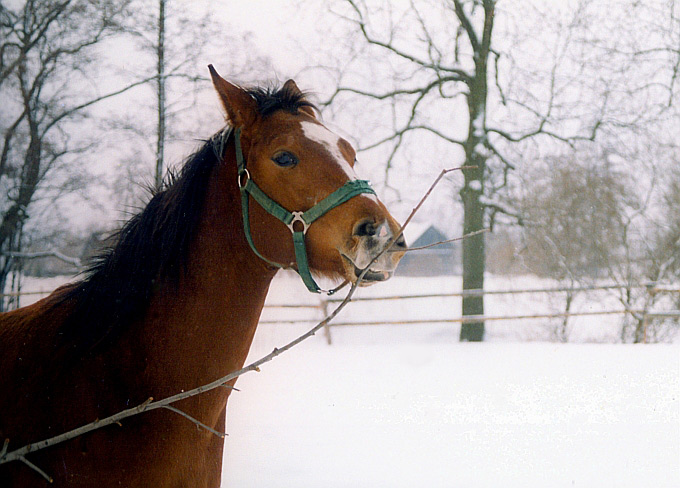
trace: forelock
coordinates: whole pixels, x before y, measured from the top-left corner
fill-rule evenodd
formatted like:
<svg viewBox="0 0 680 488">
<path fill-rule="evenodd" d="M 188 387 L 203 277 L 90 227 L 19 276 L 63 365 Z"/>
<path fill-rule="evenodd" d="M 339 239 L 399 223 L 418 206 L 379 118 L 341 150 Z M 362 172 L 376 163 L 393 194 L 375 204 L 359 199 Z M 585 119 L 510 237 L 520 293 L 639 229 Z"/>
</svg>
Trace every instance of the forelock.
<svg viewBox="0 0 680 488">
<path fill-rule="evenodd" d="M 292 114 L 297 114 L 302 107 L 309 107 L 317 111 L 317 107 L 309 100 L 307 93 L 284 87 L 279 88 L 273 87 L 257 87 L 246 90 L 256 101 L 259 114 L 264 118 L 280 110 L 288 112 Z"/>
</svg>

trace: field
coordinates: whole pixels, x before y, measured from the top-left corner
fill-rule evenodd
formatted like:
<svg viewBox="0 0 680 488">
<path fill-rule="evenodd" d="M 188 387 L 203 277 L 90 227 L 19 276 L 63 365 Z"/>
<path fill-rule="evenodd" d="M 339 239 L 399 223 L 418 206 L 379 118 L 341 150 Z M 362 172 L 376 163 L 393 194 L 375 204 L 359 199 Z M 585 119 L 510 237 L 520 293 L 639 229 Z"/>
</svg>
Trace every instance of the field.
<svg viewBox="0 0 680 488">
<path fill-rule="evenodd" d="M 542 341 L 551 334 L 551 326 L 539 321 L 491 325 L 487 344 L 462 344 L 457 341 L 458 326 L 450 324 L 333 327 L 333 344 L 329 347 L 321 334 L 263 367 L 261 373 L 251 373 L 240 378 L 228 407 L 223 486 L 230 487 L 663 487 L 680 487 L 680 347 L 676 344 L 630 345 L 593 343 L 616 337 L 618 318 L 580 319 L 571 332 L 576 343 L 560 344 Z M 435 303 L 407 306 L 374 302 L 363 311 L 354 304 L 338 320 L 358 319 L 372 313 L 405 318 L 444 312 Z M 254 360 L 304 330 L 300 325 L 260 325 L 250 356 Z M 395 280 L 363 293 L 422 293 L 451 286 L 440 279 Z M 272 303 L 309 299 L 291 280 L 283 279 L 273 285 L 270 297 Z M 529 304 L 516 299 L 512 302 L 491 304 L 493 314 L 516 313 Z M 497 281 L 489 286 L 502 289 L 513 284 Z M 581 305 L 592 308 L 604 305 L 600 302 Z M 535 282 L 514 285 L 536 286 Z"/>
</svg>

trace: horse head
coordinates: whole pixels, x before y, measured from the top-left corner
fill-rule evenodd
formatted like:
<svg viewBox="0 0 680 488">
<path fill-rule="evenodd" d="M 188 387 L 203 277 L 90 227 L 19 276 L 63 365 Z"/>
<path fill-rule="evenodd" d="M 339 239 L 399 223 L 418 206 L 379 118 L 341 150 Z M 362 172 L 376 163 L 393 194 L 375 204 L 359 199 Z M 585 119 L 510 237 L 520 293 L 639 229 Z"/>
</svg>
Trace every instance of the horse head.
<svg viewBox="0 0 680 488">
<path fill-rule="evenodd" d="M 229 125 L 235 130 L 237 159 L 239 166 L 238 184 L 243 194 L 245 232 L 253 251 L 270 265 L 296 268 L 311 291 L 316 291 L 305 280 L 304 272 L 306 267 L 316 274 L 355 282 L 366 267 L 361 284 L 369 284 L 390 279 L 407 246 L 402 236 L 395 240 L 400 227 L 366 181 L 359 180 L 354 169 L 356 152 L 349 142 L 331 131 L 318 119 L 313 106 L 292 80 L 287 81 L 280 90 L 264 96 L 261 90 L 246 90 L 225 80 L 210 66 L 213 82 L 226 112 Z M 392 248 L 383 252 L 389 244 Z"/>
</svg>

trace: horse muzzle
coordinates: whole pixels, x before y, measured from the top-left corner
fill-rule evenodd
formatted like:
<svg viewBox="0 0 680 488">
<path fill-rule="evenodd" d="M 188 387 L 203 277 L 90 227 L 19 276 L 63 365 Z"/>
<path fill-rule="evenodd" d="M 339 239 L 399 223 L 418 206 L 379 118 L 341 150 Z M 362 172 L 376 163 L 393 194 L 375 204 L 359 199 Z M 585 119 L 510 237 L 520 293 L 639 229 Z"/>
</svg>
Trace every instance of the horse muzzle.
<svg viewBox="0 0 680 488">
<path fill-rule="evenodd" d="M 346 272 L 352 282 L 356 282 L 361 275 L 361 286 L 368 286 L 377 282 L 385 281 L 392 277 L 399 261 L 403 255 L 406 248 L 405 240 L 402 235 L 395 241 L 394 236 L 398 227 L 395 221 L 391 224 L 387 221 L 377 225 L 373 219 L 365 219 L 356 224 L 353 232 L 352 245 L 346 252 L 340 252 Z"/>
</svg>

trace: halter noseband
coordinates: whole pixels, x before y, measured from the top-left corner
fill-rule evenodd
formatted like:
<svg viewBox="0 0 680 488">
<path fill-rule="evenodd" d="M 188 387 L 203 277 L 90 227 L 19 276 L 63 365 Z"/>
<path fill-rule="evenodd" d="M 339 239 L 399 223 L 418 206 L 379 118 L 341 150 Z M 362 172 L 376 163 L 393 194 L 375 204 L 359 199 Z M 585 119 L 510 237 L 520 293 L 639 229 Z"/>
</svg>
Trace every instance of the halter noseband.
<svg viewBox="0 0 680 488">
<path fill-rule="evenodd" d="M 367 180 L 351 180 L 330 194 L 321 201 L 306 211 L 298 211 L 290 212 L 268 196 L 253 182 L 246 167 L 246 162 L 243 156 L 240 139 L 241 128 L 235 129 L 235 146 L 238 174 L 238 183 L 241 195 L 244 232 L 249 245 L 255 254 L 270 265 L 281 268 L 285 266 L 267 259 L 256 248 L 252 238 L 249 217 L 249 195 L 253 197 L 262 208 L 282 222 L 291 230 L 298 273 L 309 291 L 315 293 L 323 292 L 313 279 L 309 266 L 305 242 L 305 234 L 312 223 L 330 210 L 363 193 L 376 194 Z M 298 230 L 294 227 L 299 221 Z"/>
</svg>

